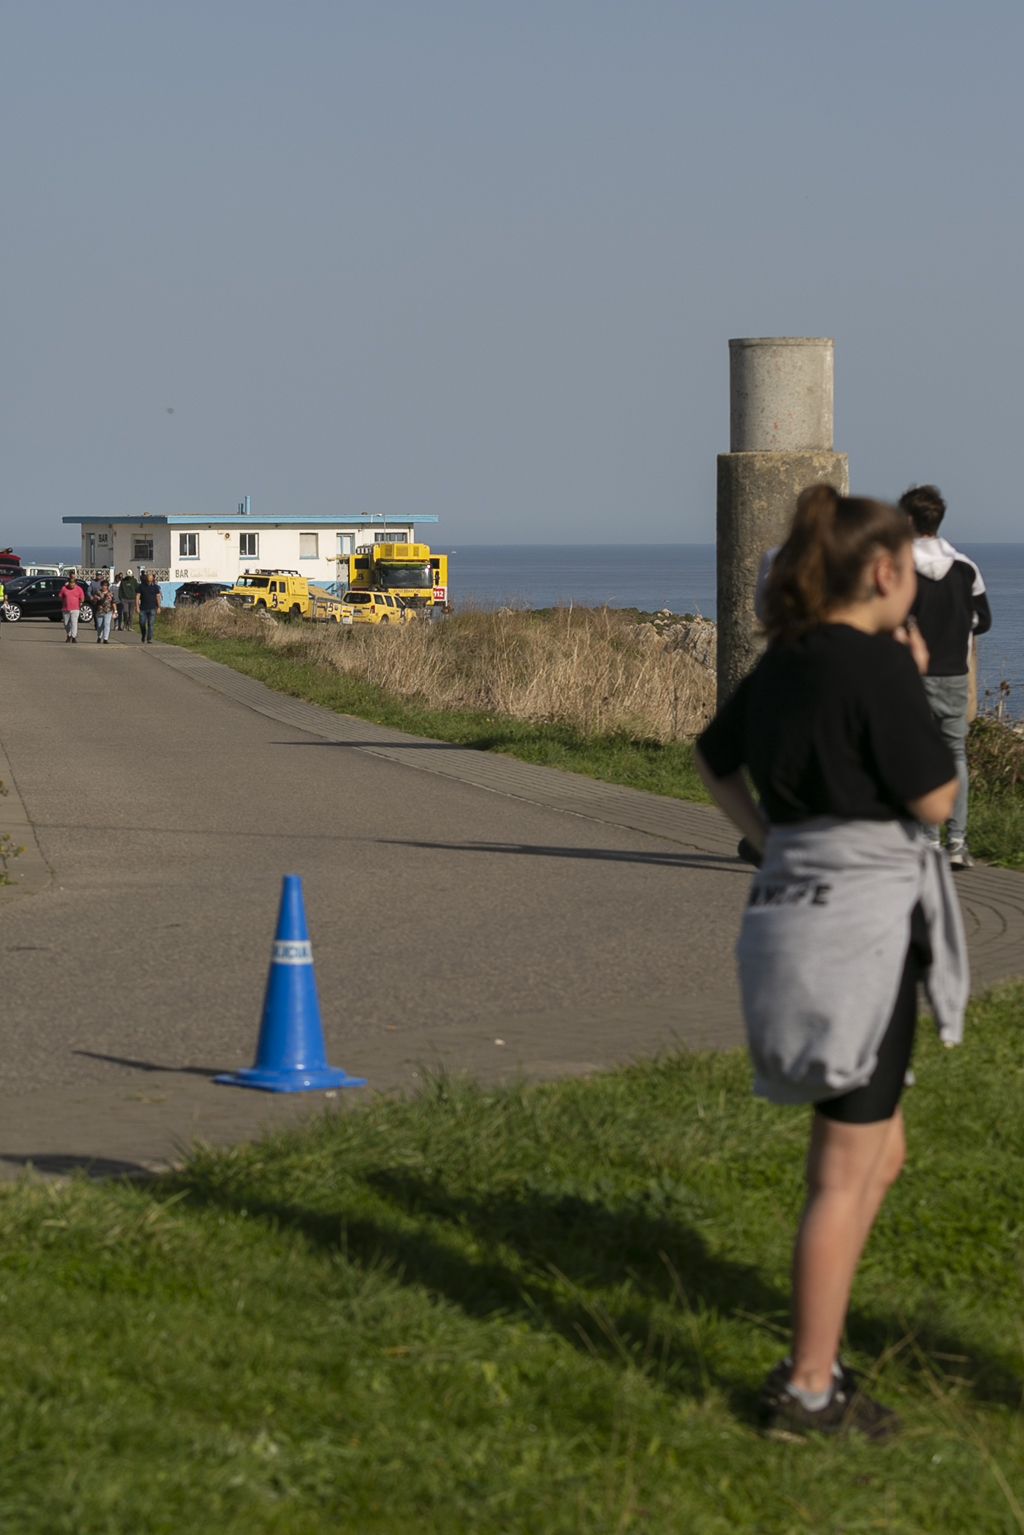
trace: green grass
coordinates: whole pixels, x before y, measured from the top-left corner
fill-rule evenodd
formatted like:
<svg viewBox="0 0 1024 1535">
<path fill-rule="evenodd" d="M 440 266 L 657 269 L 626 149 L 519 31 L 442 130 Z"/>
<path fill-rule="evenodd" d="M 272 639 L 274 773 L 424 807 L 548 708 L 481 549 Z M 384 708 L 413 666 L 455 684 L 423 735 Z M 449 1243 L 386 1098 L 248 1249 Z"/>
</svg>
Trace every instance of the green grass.
<svg viewBox="0 0 1024 1535">
<path fill-rule="evenodd" d="M 969 805 L 969 837 L 973 849 L 983 857 L 990 857 L 1012 868 L 1024 869 L 1024 739 L 990 717 L 981 717 L 972 725 L 968 741 L 968 753 L 971 775 L 971 795 Z"/>
<path fill-rule="evenodd" d="M 534 723 L 475 712 L 432 709 L 352 677 L 329 671 L 311 661 L 266 649 L 257 639 L 220 637 L 179 630 L 165 620 L 161 622 L 160 639 L 197 651 L 258 680 L 275 690 L 344 713 L 416 734 L 481 750 L 504 753 L 517 758 L 656 793 L 708 803 L 709 799 L 694 766 L 692 743 L 639 741 L 621 735 L 590 736 L 566 726 Z"/>
<path fill-rule="evenodd" d="M 1024 790 L 990 790 L 975 779 L 969 804 L 969 841 L 972 851 L 982 858 L 1012 869 L 1024 870 Z"/>
<path fill-rule="evenodd" d="M 1 1408 L 0 1529 L 25 1535 L 537 1535 L 702 1535 L 957 1531 L 993 1535 L 1024 1529 L 1022 1379 L 1024 987 L 973 1007 L 965 1047 L 951 1054 L 925 1038 L 907 1103 L 911 1164 L 891 1196 L 856 1282 L 848 1351 L 905 1419 L 904 1437 L 882 1449 L 855 1442 L 778 1446 L 762 1439 L 750 1422 L 755 1388 L 785 1348 L 788 1252 L 799 1202 L 806 1114 L 753 1101 L 742 1056 L 679 1056 L 590 1080 L 494 1091 L 439 1080 L 417 1100 L 376 1102 L 254 1146 L 196 1154 L 182 1173 L 152 1184 L 19 1185 L 0 1193 L 0 1291 L 6 1348 Z"/>
</svg>

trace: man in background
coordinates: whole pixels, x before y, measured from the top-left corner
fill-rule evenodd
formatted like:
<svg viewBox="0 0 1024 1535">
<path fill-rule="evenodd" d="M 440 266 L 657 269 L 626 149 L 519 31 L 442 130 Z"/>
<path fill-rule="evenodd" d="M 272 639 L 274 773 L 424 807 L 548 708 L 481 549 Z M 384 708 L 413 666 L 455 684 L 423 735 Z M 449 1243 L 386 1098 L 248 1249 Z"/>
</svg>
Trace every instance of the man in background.
<svg viewBox="0 0 1024 1535">
<path fill-rule="evenodd" d="M 960 787 L 948 826 L 947 846 L 951 867 L 959 870 L 974 866 L 967 846 L 968 772 L 966 753 L 971 652 L 974 637 L 990 630 L 992 619 L 984 581 L 977 565 L 938 534 L 947 506 L 937 487 L 926 484 L 908 489 L 899 502 L 910 518 L 915 532 L 913 550 L 919 588 L 911 613 L 929 650 L 929 669 L 923 680 L 933 715 L 955 758 Z M 935 827 L 934 836 L 937 841 L 941 830 Z"/>
<path fill-rule="evenodd" d="M 119 582 L 117 590 L 118 604 L 122 630 L 127 632 L 131 629 L 136 606 L 136 599 L 138 591 L 138 584 L 133 575 L 132 569 L 129 567 Z"/>
<path fill-rule="evenodd" d="M 139 617 L 142 642 L 152 643 L 155 620 L 162 603 L 162 594 L 160 586 L 155 583 L 153 570 L 146 570 L 136 596 L 136 604 Z"/>
</svg>

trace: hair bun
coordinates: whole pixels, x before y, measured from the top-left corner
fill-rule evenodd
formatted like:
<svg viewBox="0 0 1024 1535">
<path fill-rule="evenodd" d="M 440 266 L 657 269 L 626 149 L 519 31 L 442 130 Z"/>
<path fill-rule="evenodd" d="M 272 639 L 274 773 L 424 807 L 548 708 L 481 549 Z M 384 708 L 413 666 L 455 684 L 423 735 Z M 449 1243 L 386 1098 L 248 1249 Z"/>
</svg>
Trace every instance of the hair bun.
<svg viewBox="0 0 1024 1535">
<path fill-rule="evenodd" d="M 824 517 L 834 517 L 841 498 L 833 485 L 822 483 L 807 487 L 798 498 L 796 516 L 800 520 L 816 521 Z"/>
</svg>

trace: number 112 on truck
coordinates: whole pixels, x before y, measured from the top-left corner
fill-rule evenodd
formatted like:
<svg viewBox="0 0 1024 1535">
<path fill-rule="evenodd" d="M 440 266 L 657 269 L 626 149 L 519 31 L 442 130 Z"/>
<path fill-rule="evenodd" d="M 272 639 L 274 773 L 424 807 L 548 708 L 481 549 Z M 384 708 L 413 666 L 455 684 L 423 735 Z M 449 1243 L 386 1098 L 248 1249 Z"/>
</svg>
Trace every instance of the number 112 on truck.
<svg viewBox="0 0 1024 1535">
<path fill-rule="evenodd" d="M 406 606 L 450 612 L 447 555 L 432 553 L 430 547 L 424 544 L 381 542 L 359 547 L 350 558 L 349 586 L 353 589 L 368 589 L 385 591 L 401 598 Z"/>
</svg>

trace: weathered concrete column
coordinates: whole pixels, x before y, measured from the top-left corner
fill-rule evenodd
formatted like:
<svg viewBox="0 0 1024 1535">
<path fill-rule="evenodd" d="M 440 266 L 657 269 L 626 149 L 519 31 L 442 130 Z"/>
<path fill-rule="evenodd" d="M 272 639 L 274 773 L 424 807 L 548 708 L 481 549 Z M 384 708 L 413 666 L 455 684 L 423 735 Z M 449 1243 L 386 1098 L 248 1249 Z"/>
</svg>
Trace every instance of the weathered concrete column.
<svg viewBox="0 0 1024 1535">
<path fill-rule="evenodd" d="M 718 699 L 721 705 L 756 661 L 763 644 L 753 605 L 757 575 L 764 552 L 784 541 L 799 492 L 814 482 L 832 483 L 843 495 L 848 492 L 848 457 L 833 452 L 833 340 L 825 338 L 730 339 L 730 452 L 718 457 L 717 531 Z"/>
</svg>

